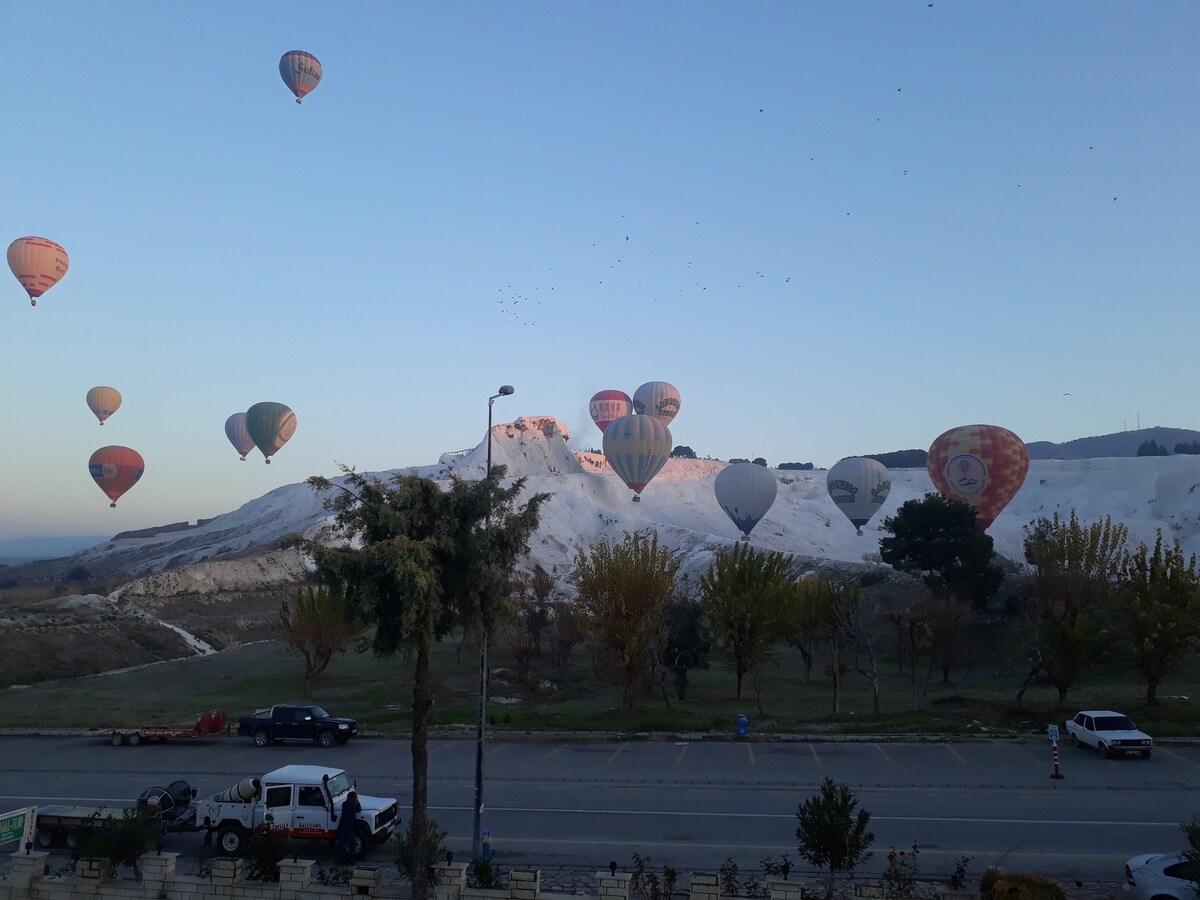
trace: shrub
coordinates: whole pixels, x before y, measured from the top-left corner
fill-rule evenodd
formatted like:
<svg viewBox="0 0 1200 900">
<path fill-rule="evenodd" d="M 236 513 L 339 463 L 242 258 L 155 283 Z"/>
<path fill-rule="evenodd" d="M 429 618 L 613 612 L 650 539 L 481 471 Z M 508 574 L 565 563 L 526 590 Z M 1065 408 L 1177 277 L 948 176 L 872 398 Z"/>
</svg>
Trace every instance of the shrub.
<svg viewBox="0 0 1200 900">
<path fill-rule="evenodd" d="M 981 880 L 981 900 L 1066 900 L 1066 894 L 1059 885 L 1052 880 L 1044 876 L 1026 873 L 1003 873 L 993 867 L 986 870 Z"/>
<path fill-rule="evenodd" d="M 287 828 L 278 828 L 270 827 L 265 830 L 254 832 L 245 844 L 245 854 L 247 861 L 245 876 L 247 880 L 265 882 L 278 882 L 280 878 L 279 863 L 291 853 L 290 841 Z"/>
<path fill-rule="evenodd" d="M 126 809 L 120 817 L 105 817 L 99 810 L 91 815 L 94 825 L 82 833 L 74 854 L 75 858 L 97 858 L 107 860 L 112 868 L 122 865 L 128 866 L 138 873 L 137 861 L 140 857 L 151 850 L 159 833 L 157 821 L 140 816 L 134 809 Z"/>
</svg>

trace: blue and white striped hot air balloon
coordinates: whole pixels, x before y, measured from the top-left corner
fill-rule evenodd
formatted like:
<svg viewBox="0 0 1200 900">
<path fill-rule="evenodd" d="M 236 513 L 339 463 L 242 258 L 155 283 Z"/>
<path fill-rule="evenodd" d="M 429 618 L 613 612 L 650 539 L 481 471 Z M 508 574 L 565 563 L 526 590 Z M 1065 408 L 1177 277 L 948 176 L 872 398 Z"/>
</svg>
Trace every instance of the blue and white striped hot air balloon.
<svg viewBox="0 0 1200 900">
<path fill-rule="evenodd" d="M 766 467 L 750 462 L 729 464 L 718 473 L 714 481 L 714 492 L 717 502 L 741 532 L 744 540 L 748 540 L 751 531 L 770 509 L 777 497 L 777 483 L 775 477 Z"/>
<path fill-rule="evenodd" d="M 665 464 L 672 450 L 672 437 L 669 429 L 654 416 L 633 414 L 621 417 L 610 423 L 603 436 L 603 452 L 611 468 L 634 492 L 633 502 L 640 501 L 640 494 Z"/>
</svg>

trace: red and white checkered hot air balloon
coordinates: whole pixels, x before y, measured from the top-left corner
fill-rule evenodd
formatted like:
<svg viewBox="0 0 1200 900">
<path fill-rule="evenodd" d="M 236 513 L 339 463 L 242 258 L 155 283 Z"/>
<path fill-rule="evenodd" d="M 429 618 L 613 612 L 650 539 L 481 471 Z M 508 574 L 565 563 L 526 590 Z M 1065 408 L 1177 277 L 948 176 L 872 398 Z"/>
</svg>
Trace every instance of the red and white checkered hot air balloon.
<svg viewBox="0 0 1200 900">
<path fill-rule="evenodd" d="M 65 249 L 55 242 L 42 237 L 26 236 L 15 240 L 8 246 L 7 259 L 11 271 L 28 293 L 32 306 L 37 306 L 36 299 L 56 284 L 66 273 L 69 263 Z"/>
<path fill-rule="evenodd" d="M 280 75 L 288 88 L 296 97 L 296 103 L 300 104 L 305 96 L 319 85 L 323 72 L 321 64 L 315 56 L 307 51 L 295 50 L 285 53 L 281 58 L 279 64 Z"/>
<path fill-rule="evenodd" d="M 978 528 L 986 530 L 1023 485 L 1029 466 L 1029 458 L 1025 444 L 1015 433 L 998 426 L 977 424 L 957 427 L 942 434 L 930 446 L 927 459 L 927 469 L 935 486 L 944 497 L 969 504 L 976 509 Z"/>
</svg>

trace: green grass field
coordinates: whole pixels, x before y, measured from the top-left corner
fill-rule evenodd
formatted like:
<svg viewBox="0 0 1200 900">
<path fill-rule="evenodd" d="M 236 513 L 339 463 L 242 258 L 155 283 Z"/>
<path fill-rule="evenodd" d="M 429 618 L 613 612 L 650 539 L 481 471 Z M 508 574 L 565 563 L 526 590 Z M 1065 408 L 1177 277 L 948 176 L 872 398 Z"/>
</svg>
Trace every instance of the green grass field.
<svg viewBox="0 0 1200 900">
<path fill-rule="evenodd" d="M 873 713 L 868 681 L 851 671 L 844 676 L 840 714 L 832 714 L 832 681 L 814 668 L 813 681 L 806 681 L 799 651 L 781 648 L 777 661 L 763 672 L 761 713 L 748 678 L 743 699 L 735 698 L 735 677 L 716 659 L 708 671 L 693 672 L 686 701 L 676 699 L 668 678 L 669 708 L 659 693 L 644 696 L 633 713 L 622 713 L 620 689 L 594 681 L 585 647 L 576 647 L 567 670 L 561 674 L 543 656 L 536 673 L 554 685 L 535 696 L 502 676 L 513 661 L 501 645 L 491 656 L 489 720 L 495 731 L 648 732 L 708 732 L 733 734 L 738 713 L 746 713 L 753 733 L 886 733 L 1025 734 L 1041 731 L 1083 707 L 1113 708 L 1125 712 L 1154 736 L 1200 737 L 1200 660 L 1193 658 L 1160 687 L 1160 705 L 1144 705 L 1144 688 L 1134 672 L 1122 667 L 1091 671 L 1069 695 L 1066 709 L 1057 708 L 1057 693 L 1047 685 L 1030 686 L 1021 709 L 1013 701 L 1026 672 L 1022 660 L 996 649 L 952 674 L 948 685 L 935 674 L 922 709 L 914 710 L 909 670 L 901 673 L 885 642 L 882 673 L 881 714 Z M 274 703 L 301 700 L 303 667 L 301 658 L 278 643 L 260 643 L 201 658 L 169 662 L 124 672 L 15 687 L 0 692 L 0 727 L 87 728 L 191 722 L 199 712 L 220 708 L 233 718 Z M 351 652 L 336 657 L 314 688 L 313 698 L 338 715 L 354 716 L 367 732 L 398 734 L 410 727 L 411 663 L 402 657 L 384 658 Z M 435 728 L 468 733 L 475 720 L 479 651 L 468 646 L 459 659 L 449 643 L 434 648 Z M 918 660 L 919 687 L 925 684 L 924 665 Z"/>
</svg>

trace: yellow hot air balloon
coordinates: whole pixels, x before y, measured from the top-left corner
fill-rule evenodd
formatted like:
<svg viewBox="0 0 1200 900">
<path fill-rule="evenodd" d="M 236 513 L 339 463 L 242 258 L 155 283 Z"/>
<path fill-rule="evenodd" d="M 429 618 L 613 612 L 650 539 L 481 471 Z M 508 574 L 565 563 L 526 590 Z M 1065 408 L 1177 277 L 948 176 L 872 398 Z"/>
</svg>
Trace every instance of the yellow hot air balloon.
<svg viewBox="0 0 1200 900">
<path fill-rule="evenodd" d="M 7 258 L 10 269 L 28 293 L 32 306 L 36 306 L 36 299 L 56 284 L 66 273 L 69 263 L 66 251 L 58 243 L 42 237 L 26 236 L 14 240 L 8 248 Z"/>
<path fill-rule="evenodd" d="M 120 407 L 122 400 L 121 394 L 117 389 L 106 386 L 96 386 L 87 391 L 86 402 L 89 408 L 98 418 L 101 426 Z"/>
</svg>

